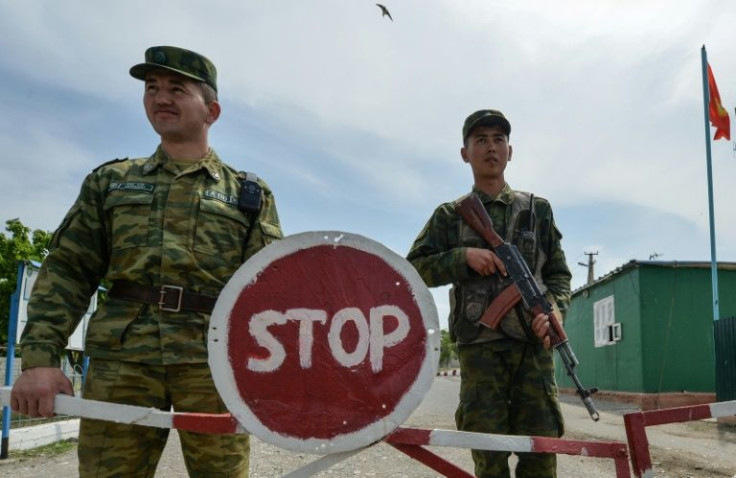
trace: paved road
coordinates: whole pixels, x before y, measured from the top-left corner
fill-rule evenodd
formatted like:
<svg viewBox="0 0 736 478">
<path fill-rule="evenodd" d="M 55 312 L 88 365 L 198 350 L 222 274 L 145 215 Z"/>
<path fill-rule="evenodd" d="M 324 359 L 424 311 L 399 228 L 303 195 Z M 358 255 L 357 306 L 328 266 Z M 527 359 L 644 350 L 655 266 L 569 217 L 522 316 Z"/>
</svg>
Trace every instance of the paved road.
<svg viewBox="0 0 736 478">
<path fill-rule="evenodd" d="M 711 421 L 685 423 L 647 428 L 657 478 L 736 478 L 736 430 L 724 430 Z M 359 477 L 436 478 L 438 474 L 384 443 L 380 443 L 314 476 L 321 477 Z M 602 420 L 593 423 L 583 407 L 578 405 L 575 397 L 564 397 L 563 408 L 567 430 L 566 438 L 626 442 L 622 414 L 632 409 L 613 403 L 598 402 Z M 459 377 L 438 377 L 421 405 L 404 425 L 425 428 L 454 429 L 453 415 L 457 402 Z M 286 451 L 261 442 L 254 438 L 252 449 L 251 477 L 260 478 L 279 477 L 314 460 L 317 456 Z M 75 451 L 68 453 L 49 458 L 39 458 L 0 465 L 0 476 L 11 476 L 15 478 L 76 477 L 77 461 Z M 559 455 L 559 477 L 568 478 L 616 477 L 612 460 L 587 457 Z M 187 476 L 182 460 L 177 435 L 173 432 L 159 466 L 157 478 L 183 478 Z M 473 470 L 468 450 L 434 446 L 433 451 L 466 470 Z"/>
</svg>

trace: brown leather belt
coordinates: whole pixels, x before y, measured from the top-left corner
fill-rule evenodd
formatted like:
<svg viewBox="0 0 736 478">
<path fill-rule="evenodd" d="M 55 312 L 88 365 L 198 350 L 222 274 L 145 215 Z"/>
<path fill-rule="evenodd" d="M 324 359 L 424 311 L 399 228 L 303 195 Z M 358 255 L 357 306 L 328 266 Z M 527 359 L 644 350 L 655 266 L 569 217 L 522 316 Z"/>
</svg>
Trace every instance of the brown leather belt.
<svg viewBox="0 0 736 478">
<path fill-rule="evenodd" d="M 173 285 L 163 285 L 159 288 L 141 285 L 126 281 L 114 281 L 112 286 L 108 292 L 109 297 L 149 304 L 158 305 L 160 310 L 169 312 L 190 311 L 210 314 L 218 298 L 184 291 L 182 287 Z"/>
</svg>

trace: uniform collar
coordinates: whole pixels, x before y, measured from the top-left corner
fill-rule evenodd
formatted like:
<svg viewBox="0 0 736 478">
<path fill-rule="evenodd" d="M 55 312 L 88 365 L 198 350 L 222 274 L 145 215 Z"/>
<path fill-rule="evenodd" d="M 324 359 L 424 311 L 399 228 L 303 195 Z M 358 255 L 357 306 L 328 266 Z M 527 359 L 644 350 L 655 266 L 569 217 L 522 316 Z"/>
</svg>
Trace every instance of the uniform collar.
<svg viewBox="0 0 736 478">
<path fill-rule="evenodd" d="M 514 195 L 513 191 L 509 185 L 505 183 L 503 188 L 499 194 L 495 198 L 478 189 L 474 185 L 471 190 L 481 199 L 482 203 L 487 204 L 494 201 L 499 201 L 507 205 L 512 203 L 514 199 Z"/>
<path fill-rule="evenodd" d="M 198 166 L 196 170 L 205 170 L 214 181 L 219 182 L 222 176 L 223 163 L 211 147 L 206 155 L 199 161 Z M 150 156 L 143 166 L 143 174 L 147 175 L 153 172 L 164 164 L 170 157 L 160 144 L 154 154 Z"/>
</svg>

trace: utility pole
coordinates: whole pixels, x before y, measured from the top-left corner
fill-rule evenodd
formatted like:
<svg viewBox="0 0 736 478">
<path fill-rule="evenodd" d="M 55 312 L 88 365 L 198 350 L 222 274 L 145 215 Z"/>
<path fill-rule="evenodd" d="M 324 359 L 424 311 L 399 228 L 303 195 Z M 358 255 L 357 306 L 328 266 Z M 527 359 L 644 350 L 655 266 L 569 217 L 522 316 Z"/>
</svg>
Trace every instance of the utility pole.
<svg viewBox="0 0 736 478">
<path fill-rule="evenodd" d="M 587 284 L 592 284 L 594 281 L 594 265 L 596 261 L 593 258 L 593 256 L 598 255 L 598 251 L 593 252 L 585 252 L 584 254 L 588 256 L 588 263 L 578 262 L 578 264 L 588 269 L 587 280 Z"/>
</svg>

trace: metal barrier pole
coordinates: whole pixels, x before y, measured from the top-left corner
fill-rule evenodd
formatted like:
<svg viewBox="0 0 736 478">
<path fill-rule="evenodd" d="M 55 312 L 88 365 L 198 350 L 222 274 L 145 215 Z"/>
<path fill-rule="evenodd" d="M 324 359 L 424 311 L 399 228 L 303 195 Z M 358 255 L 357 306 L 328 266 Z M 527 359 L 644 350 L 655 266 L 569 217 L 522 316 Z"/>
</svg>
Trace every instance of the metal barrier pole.
<svg viewBox="0 0 736 478">
<path fill-rule="evenodd" d="M 633 470 L 636 477 L 651 476 L 652 465 L 649 450 L 649 444 L 645 429 L 646 421 L 643 412 L 628 413 L 624 417 L 624 421 Z"/>
<path fill-rule="evenodd" d="M 434 466 L 438 460 L 455 468 L 449 468 L 448 477 L 458 477 L 471 476 L 451 465 L 425 449 L 421 454 L 416 449 L 424 445 L 437 446 L 447 446 L 497 451 L 544 453 L 552 453 L 614 459 L 616 470 L 616 477 L 621 478 L 630 478 L 627 445 L 619 442 L 608 442 L 573 440 L 546 437 L 502 435 L 444 430 L 431 430 L 400 427 L 383 440 L 393 446 L 413 447 L 416 456 L 398 447 L 398 449 L 437 471 L 442 471 Z"/>
<path fill-rule="evenodd" d="M 648 439 L 646 433 L 645 427 L 673 423 L 677 423 L 736 415 L 736 401 L 705 404 L 631 413 L 624 415 L 624 420 L 632 464 L 636 477 L 653 478 L 652 465 Z"/>
<path fill-rule="evenodd" d="M 25 262 L 19 260 L 17 273 L 16 290 L 11 296 L 10 305 L 10 311 L 8 329 L 7 351 L 6 360 L 6 371 L 4 385 L 8 388 L 13 382 L 13 373 L 14 365 L 15 345 L 17 330 L 19 295 L 21 288 L 25 266 Z M 0 459 L 7 459 L 9 455 L 9 443 L 11 410 L 9 406 L 4 406 L 2 416 L 2 440 L 0 443 Z"/>
</svg>

